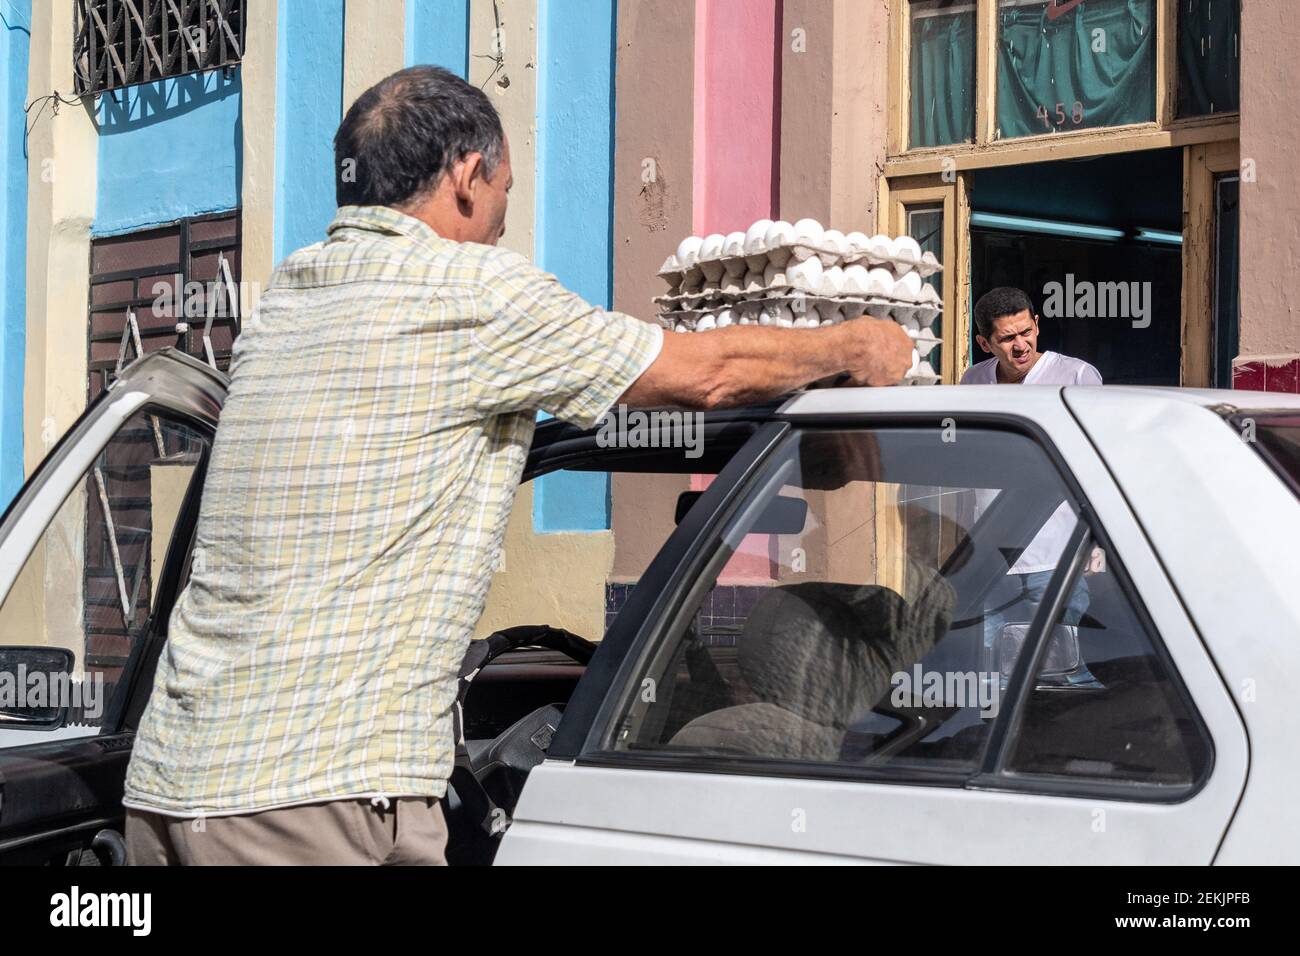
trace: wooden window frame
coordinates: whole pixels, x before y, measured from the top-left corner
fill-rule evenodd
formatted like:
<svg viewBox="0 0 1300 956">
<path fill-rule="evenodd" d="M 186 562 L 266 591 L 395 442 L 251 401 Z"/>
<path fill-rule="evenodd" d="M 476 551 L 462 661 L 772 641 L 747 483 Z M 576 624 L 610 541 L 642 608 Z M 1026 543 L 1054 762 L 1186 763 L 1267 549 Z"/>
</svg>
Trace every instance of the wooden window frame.
<svg viewBox="0 0 1300 956">
<path fill-rule="evenodd" d="M 884 210 L 884 228 L 896 236 L 906 233 L 906 207 L 943 201 L 945 213 L 942 343 L 944 384 L 956 383 L 971 363 L 968 323 L 971 304 L 970 241 L 971 175 L 975 170 L 1177 147 L 1184 149 L 1183 263 L 1180 383 L 1186 387 L 1208 387 L 1212 381 L 1215 208 L 1214 177 L 1239 168 L 1240 113 L 1236 112 L 1177 119 L 1177 0 L 1156 0 L 1156 114 L 1154 122 L 996 140 L 997 0 L 976 0 L 975 142 L 908 149 L 910 106 L 910 0 L 890 0 L 889 107 L 887 114 L 887 155 L 879 186 L 879 208 Z"/>
<path fill-rule="evenodd" d="M 1158 44 L 1156 54 L 1156 116 L 1153 122 L 996 140 L 997 0 L 975 0 L 977 41 L 975 103 L 975 142 L 908 149 L 910 108 L 910 20 L 912 0 L 891 0 L 890 73 L 886 175 L 892 177 L 1083 157 L 1234 140 L 1239 139 L 1240 115 L 1236 112 L 1181 119 L 1175 117 L 1178 70 L 1176 0 L 1155 0 Z"/>
</svg>

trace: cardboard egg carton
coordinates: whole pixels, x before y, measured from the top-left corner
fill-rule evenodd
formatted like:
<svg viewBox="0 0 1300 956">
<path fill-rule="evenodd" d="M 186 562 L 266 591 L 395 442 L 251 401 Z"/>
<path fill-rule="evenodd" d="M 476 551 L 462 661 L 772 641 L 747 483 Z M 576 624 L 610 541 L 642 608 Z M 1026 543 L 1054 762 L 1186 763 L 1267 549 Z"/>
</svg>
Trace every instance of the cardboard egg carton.
<svg viewBox="0 0 1300 956">
<path fill-rule="evenodd" d="M 871 307 L 849 306 L 846 313 L 844 303 L 817 302 L 803 298 L 783 299 L 775 298 L 761 301 L 750 301 L 712 309 L 695 309 L 659 313 L 659 323 L 667 330 L 680 333 L 700 332 L 732 326 L 753 325 L 793 328 L 814 328 L 838 324 L 872 313 Z M 927 356 L 941 343 L 928 322 L 915 318 L 897 321 L 912 340 L 914 352 L 920 358 Z"/>
<path fill-rule="evenodd" d="M 673 293 L 689 292 L 707 283 L 719 288 L 744 287 L 748 275 L 779 269 L 818 275 L 822 270 L 856 266 L 888 272 L 896 282 L 911 273 L 923 279 L 941 270 L 942 266 L 931 252 L 923 252 L 912 237 L 867 236 L 860 232 L 843 233 L 834 229 L 825 229 L 813 219 L 803 219 L 793 224 L 784 221 L 758 220 L 745 232 L 686 237 L 658 271 Z"/>
<path fill-rule="evenodd" d="M 917 302 L 874 296 L 820 295 L 789 287 L 764 290 L 761 296 L 736 296 L 723 293 L 692 296 L 660 296 L 655 301 L 662 306 L 661 315 L 680 315 L 714 313 L 722 309 L 757 312 L 767 303 L 787 304 L 795 315 L 814 307 L 823 317 L 829 315 L 836 321 L 865 314 L 880 318 L 930 327 L 943 311 L 937 301 L 937 294 Z"/>
</svg>

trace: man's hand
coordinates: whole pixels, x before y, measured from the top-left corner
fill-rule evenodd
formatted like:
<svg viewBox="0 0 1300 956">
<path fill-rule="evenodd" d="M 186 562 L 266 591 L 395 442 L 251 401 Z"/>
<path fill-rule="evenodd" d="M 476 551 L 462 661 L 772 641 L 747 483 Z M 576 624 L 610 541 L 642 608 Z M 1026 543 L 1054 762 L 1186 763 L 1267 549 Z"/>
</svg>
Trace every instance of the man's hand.
<svg viewBox="0 0 1300 956">
<path fill-rule="evenodd" d="M 900 325 L 890 320 L 863 317 L 846 322 L 842 327 L 849 334 L 851 362 L 848 371 L 853 384 L 861 386 L 885 386 L 898 384 L 911 368 L 913 346 L 911 339 Z"/>
</svg>

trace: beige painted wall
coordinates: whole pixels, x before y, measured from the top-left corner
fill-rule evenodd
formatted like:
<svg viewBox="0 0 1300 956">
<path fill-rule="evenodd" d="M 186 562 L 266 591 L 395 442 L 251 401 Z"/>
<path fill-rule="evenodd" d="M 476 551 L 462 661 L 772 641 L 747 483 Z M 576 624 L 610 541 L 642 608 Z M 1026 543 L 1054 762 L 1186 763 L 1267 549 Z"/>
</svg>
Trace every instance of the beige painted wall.
<svg viewBox="0 0 1300 956">
<path fill-rule="evenodd" d="M 1240 353 L 1244 356 L 1292 355 L 1300 352 L 1300 190 L 1296 189 L 1295 165 L 1298 111 L 1295 96 L 1296 49 L 1300 46 L 1300 25 L 1293 0 L 1249 0 L 1243 4 L 1241 86 L 1241 157 L 1245 171 L 1253 167 L 1257 182 L 1241 182 L 1241 261 L 1240 294 L 1241 324 Z"/>
<path fill-rule="evenodd" d="M 614 308 L 638 317 L 650 319 L 656 310 L 651 299 L 665 290 L 656 273 L 680 240 L 692 232 L 693 160 L 694 0 L 640 0 L 619 3 L 617 29 L 618 78 L 614 170 Z M 688 476 L 615 476 L 612 487 L 612 522 L 616 543 L 613 581 L 635 582 L 670 532 L 677 494 L 689 488 Z"/>
<path fill-rule="evenodd" d="M 781 178 L 780 209 L 782 217 L 791 220 L 808 216 L 845 231 L 856 229 L 875 232 L 878 177 L 884 166 L 886 142 L 888 0 L 784 0 L 782 30 Z"/>
<path fill-rule="evenodd" d="M 612 568 L 614 545 L 613 532 L 535 534 L 532 525 L 532 484 L 524 484 L 517 493 L 507 532 L 504 567 L 495 574 L 483 615 L 476 631 L 476 637 L 483 637 L 500 628 L 524 624 L 548 624 L 561 627 L 593 641 L 603 637 L 605 582 Z"/>
<path fill-rule="evenodd" d="M 536 177 L 536 4 L 532 2 L 501 2 L 496 9 L 500 16 L 499 33 L 491 0 L 470 0 L 469 82 L 485 90 L 498 110 L 509 143 L 514 183 L 507 212 L 505 235 L 500 244 L 529 258 L 534 258 Z"/>
<path fill-rule="evenodd" d="M 344 25 L 343 110 L 344 114 L 359 95 L 380 80 L 404 66 L 405 0 L 345 0 Z"/>
<path fill-rule="evenodd" d="M 79 105 L 60 104 L 56 115 L 50 100 L 35 108 L 29 121 L 26 342 L 24 394 L 24 470 L 28 475 L 85 408 L 87 387 L 87 324 L 90 230 L 95 208 L 97 137 L 91 97 Z M 73 89 L 72 62 L 73 0 L 50 0 L 33 5 L 28 100 L 56 91 L 69 98 Z"/>
<path fill-rule="evenodd" d="M 241 282 L 250 295 L 267 284 L 274 266 L 274 222 L 276 167 L 276 122 L 247 122 L 242 123 L 241 234 Z M 246 44 L 240 72 L 242 107 L 245 117 L 274 117 L 276 106 L 276 57 L 279 3 L 254 3 L 246 7 L 247 21 Z M 240 303 L 244 309 L 251 309 L 255 300 Z"/>
</svg>

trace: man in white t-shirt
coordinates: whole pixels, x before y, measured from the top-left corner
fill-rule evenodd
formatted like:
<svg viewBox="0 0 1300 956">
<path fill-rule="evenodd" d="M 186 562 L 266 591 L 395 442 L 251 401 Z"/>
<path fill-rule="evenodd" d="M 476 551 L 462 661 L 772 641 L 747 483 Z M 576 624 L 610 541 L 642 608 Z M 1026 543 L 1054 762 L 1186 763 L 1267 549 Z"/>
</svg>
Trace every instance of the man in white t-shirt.
<svg viewBox="0 0 1300 956">
<path fill-rule="evenodd" d="M 980 298 L 975 308 L 976 343 L 992 357 L 967 369 L 960 384 L 1102 385 L 1102 377 L 1095 367 L 1084 361 L 1050 351 L 1038 352 L 1039 319 L 1028 296 L 1019 289 L 999 286 Z M 993 643 L 1006 624 L 1031 621 L 1077 520 L 1070 503 L 1062 503 L 990 594 L 986 603 L 984 644 L 986 661 L 991 659 Z M 1086 578 L 1081 576 L 1069 598 L 1060 622 L 1076 626 L 1090 603 Z M 1084 665 L 1069 677 L 1070 683 L 1096 683 Z M 994 493 L 977 494 L 977 510 L 984 510 Z"/>
</svg>

